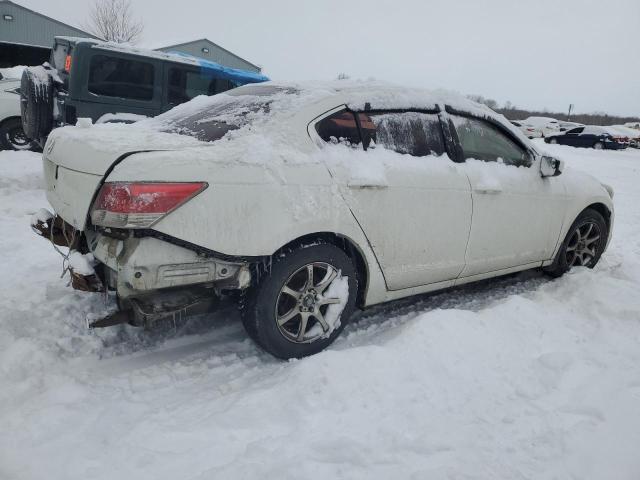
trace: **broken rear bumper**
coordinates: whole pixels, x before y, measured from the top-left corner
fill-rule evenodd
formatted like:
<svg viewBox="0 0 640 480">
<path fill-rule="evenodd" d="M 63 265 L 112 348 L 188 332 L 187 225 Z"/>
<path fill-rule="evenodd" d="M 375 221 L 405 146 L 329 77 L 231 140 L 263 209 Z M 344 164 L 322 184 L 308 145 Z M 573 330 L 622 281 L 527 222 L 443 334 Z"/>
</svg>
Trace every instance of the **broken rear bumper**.
<svg viewBox="0 0 640 480">
<path fill-rule="evenodd" d="M 32 227 L 35 233 L 49 240 L 54 244 L 82 254 L 91 253 L 95 259 L 94 274 L 74 272 L 73 266 L 69 266 L 72 286 L 76 289 L 91 292 L 116 291 L 121 310 L 103 318 L 88 322 L 91 328 L 126 323 L 148 326 L 158 319 L 177 314 L 186 315 L 210 310 L 214 307 L 222 290 L 243 290 L 249 286 L 251 279 L 249 262 L 215 258 L 154 237 L 135 237 L 129 231 L 105 232 L 90 230 L 79 232 L 61 218 L 42 210 L 32 218 Z M 69 257 L 61 251 L 68 261 Z"/>
<path fill-rule="evenodd" d="M 148 294 L 153 291 L 200 285 L 205 285 L 221 289 L 243 289 L 249 286 L 251 276 L 248 263 L 239 261 L 233 262 L 202 255 L 186 248 L 151 237 L 138 238 L 131 236 L 119 238 L 88 230 L 85 234 L 89 250 L 99 262 L 105 266 L 104 276 L 105 284 L 117 291 L 121 299 Z"/>
</svg>

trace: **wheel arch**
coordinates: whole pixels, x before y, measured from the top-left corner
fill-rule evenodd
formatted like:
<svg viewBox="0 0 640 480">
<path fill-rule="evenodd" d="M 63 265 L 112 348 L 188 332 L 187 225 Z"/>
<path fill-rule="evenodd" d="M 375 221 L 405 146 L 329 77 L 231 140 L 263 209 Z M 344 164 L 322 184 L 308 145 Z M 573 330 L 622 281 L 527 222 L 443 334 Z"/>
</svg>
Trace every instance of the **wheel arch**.
<svg viewBox="0 0 640 480">
<path fill-rule="evenodd" d="M 19 115 L 13 115 L 4 118 L 1 120 L 0 121 L 0 127 L 4 126 L 8 121 L 15 120 L 17 119 L 21 121 L 21 116 Z"/>
<path fill-rule="evenodd" d="M 601 214 L 605 220 L 607 225 L 607 229 L 610 230 L 611 226 L 611 216 L 612 212 L 610 210 L 605 204 L 598 202 L 589 205 L 582 210 L 578 215 L 578 216 L 588 209 L 594 210 Z"/>
<path fill-rule="evenodd" d="M 301 236 L 287 243 L 274 252 L 271 256 L 275 256 L 285 251 L 299 248 L 303 246 L 320 242 L 331 244 L 339 248 L 353 261 L 358 277 L 358 283 L 357 304 L 360 308 L 365 305 L 365 301 L 366 295 L 369 285 L 370 274 L 365 255 L 362 250 L 354 240 L 344 235 L 332 232 L 316 232 Z"/>
</svg>

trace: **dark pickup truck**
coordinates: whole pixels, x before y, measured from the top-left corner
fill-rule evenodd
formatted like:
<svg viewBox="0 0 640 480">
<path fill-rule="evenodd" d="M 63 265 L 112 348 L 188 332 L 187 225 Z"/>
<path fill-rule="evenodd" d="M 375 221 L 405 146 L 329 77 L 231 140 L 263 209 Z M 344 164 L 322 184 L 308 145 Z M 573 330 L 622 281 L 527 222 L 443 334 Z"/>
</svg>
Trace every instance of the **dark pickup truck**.
<svg viewBox="0 0 640 480">
<path fill-rule="evenodd" d="M 263 82 L 269 79 L 262 74 L 222 66 L 214 62 L 187 55 L 146 50 L 92 39 L 65 37 L 56 37 L 50 61 L 41 66 L 27 68 L 22 75 L 20 92 L 22 124 L 27 137 L 43 144 L 52 128 L 75 123 L 78 118 L 91 118 L 93 122 L 132 122 L 144 117 L 151 117 L 166 111 L 199 95 L 214 95 L 245 84 Z"/>
</svg>

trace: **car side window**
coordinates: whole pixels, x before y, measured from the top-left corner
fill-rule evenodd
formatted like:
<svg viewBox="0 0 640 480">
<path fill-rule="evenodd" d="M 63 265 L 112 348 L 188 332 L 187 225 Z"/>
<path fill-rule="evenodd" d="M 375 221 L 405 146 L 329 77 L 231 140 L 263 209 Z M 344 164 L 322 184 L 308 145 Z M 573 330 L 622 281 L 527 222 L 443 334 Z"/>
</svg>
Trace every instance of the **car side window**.
<svg viewBox="0 0 640 480">
<path fill-rule="evenodd" d="M 315 127 L 318 134 L 325 142 L 336 144 L 345 144 L 351 146 L 358 146 L 361 142 L 360 133 L 353 113 L 345 109 L 334 113 L 328 116 L 316 123 Z"/>
<path fill-rule="evenodd" d="M 366 148 L 385 148 L 400 153 L 420 157 L 434 154 L 439 156 L 445 152 L 445 144 L 438 116 L 434 114 L 429 114 L 418 112 L 378 112 L 374 113 L 359 113 L 359 119 Z"/>
<path fill-rule="evenodd" d="M 566 132 L 568 134 L 579 134 L 583 132 L 584 128 L 585 127 L 577 127 L 579 128 L 574 128 Z"/>
<path fill-rule="evenodd" d="M 491 162 L 499 161 L 508 165 L 529 167 L 532 163 L 531 156 L 518 144 L 497 128 L 487 122 L 475 118 L 452 116 L 453 122 L 463 151 L 464 159 L 474 159 Z"/>
<path fill-rule="evenodd" d="M 91 59 L 89 72 L 88 89 L 93 94 L 126 99 L 141 100 L 152 100 L 154 89 L 154 67 L 151 63 L 104 55 L 94 55 Z"/>
</svg>

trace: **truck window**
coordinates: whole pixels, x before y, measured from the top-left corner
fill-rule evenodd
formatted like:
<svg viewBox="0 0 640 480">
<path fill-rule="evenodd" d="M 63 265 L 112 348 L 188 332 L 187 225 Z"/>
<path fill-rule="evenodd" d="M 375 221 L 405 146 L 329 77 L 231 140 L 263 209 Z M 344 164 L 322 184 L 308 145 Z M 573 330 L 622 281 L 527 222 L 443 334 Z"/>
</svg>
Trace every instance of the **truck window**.
<svg viewBox="0 0 640 480">
<path fill-rule="evenodd" d="M 169 69 L 168 102 L 172 104 L 178 104 L 186 102 L 199 95 L 213 95 L 234 88 L 236 85 L 229 81 L 213 77 L 213 73 L 206 70 L 196 70 L 185 68 L 172 67 Z"/>
<path fill-rule="evenodd" d="M 91 58 L 88 87 L 89 92 L 98 95 L 137 100 L 152 100 L 154 88 L 154 67 L 151 63 L 104 55 L 96 55 Z"/>
</svg>

